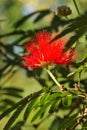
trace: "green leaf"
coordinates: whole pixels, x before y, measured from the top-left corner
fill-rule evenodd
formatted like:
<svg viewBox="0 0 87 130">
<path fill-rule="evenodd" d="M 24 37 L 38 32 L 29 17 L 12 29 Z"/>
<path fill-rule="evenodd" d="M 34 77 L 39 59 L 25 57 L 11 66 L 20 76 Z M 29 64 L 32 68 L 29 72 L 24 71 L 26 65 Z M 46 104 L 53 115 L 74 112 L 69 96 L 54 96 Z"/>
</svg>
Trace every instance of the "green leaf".
<svg viewBox="0 0 87 130">
<path fill-rule="evenodd" d="M 29 115 L 34 107 L 38 104 L 38 98 L 37 98 L 33 100 L 32 100 L 30 104 L 29 103 L 24 113 L 23 120 L 26 121 L 29 116 Z"/>
<path fill-rule="evenodd" d="M 48 9 L 49 10 L 45 10 L 38 15 L 34 21 L 35 22 L 37 22 L 47 15 L 51 13 L 52 12 Z"/>
<path fill-rule="evenodd" d="M 23 92 L 23 89 L 17 88 L 13 86 L 9 87 L 8 87 L 1 89 L 5 91 L 6 91 L 19 92 Z"/>
<path fill-rule="evenodd" d="M 12 97 L 18 98 L 22 98 L 22 96 L 18 93 L 6 92 L 4 92 L 4 94 Z"/>
<path fill-rule="evenodd" d="M 86 32 L 87 28 L 86 26 L 86 28 L 84 27 L 82 28 L 81 28 L 77 31 L 76 29 L 75 34 L 75 35 L 70 38 L 66 45 L 66 48 L 64 49 L 67 49 L 71 47 L 74 43 L 76 40 L 77 40 Z"/>
<path fill-rule="evenodd" d="M 14 27 L 17 28 L 21 26 L 26 20 L 37 13 L 39 12 L 37 11 L 34 12 L 23 17 L 18 21 L 15 23 L 14 22 Z"/>
<path fill-rule="evenodd" d="M 70 77 L 77 73 L 81 73 L 83 71 L 87 69 L 87 58 L 84 59 L 80 62 L 76 64 L 76 68 L 77 67 L 75 71 L 68 74 L 67 77 Z"/>
<path fill-rule="evenodd" d="M 12 115 L 5 126 L 3 130 L 9 130 L 9 129 L 18 117 L 23 110 L 25 108 L 26 104 L 22 104 L 22 105 L 17 108 L 17 109 Z"/>
<path fill-rule="evenodd" d="M 61 25 L 62 25 L 62 26 L 67 24 L 67 21 L 63 19 L 62 18 L 57 16 L 58 15 L 54 15 L 54 16 L 51 22 L 51 27 L 52 25 L 54 29 L 55 28 L 57 31 L 57 27 Z"/>
<path fill-rule="evenodd" d="M 87 118 L 85 122 L 83 122 L 82 126 L 82 130 L 86 130 L 87 128 Z"/>
<path fill-rule="evenodd" d="M 61 119 L 61 118 L 56 116 L 52 122 L 50 126 L 49 130 L 61 130 L 59 129 L 58 129 L 61 123 L 62 121 L 63 123 L 63 119 Z"/>
<path fill-rule="evenodd" d="M 64 97 L 68 95 L 69 95 L 71 94 L 67 91 L 63 92 L 62 93 L 60 96 L 60 97 Z"/>
<path fill-rule="evenodd" d="M 69 77 L 73 76 L 76 72 L 77 71 L 73 72 L 72 72 L 67 75 L 67 77 Z"/>
<path fill-rule="evenodd" d="M 29 14 L 25 16 L 15 23 L 14 26 L 15 28 L 20 27 L 28 19 L 34 15 L 40 13 L 40 14 L 44 14 L 44 15 L 50 13 L 50 10 L 49 9 L 45 9 L 45 10 L 39 10 Z M 36 20 L 37 21 L 42 18 L 42 16 L 39 16 L 39 19 Z M 44 16 L 43 16 L 44 17 Z"/>
<path fill-rule="evenodd" d="M 37 118 L 41 116 L 41 114 L 45 112 L 47 108 L 51 105 L 51 102 L 49 102 L 47 103 L 40 108 L 36 113 L 32 119 L 31 122 L 35 121 Z"/>
<path fill-rule="evenodd" d="M 30 97 L 28 96 L 26 97 L 22 100 L 18 102 L 11 107 L 9 108 L 0 115 L 0 121 L 2 119 L 11 112 L 18 107 L 19 107 L 19 105 L 23 104 L 23 100 L 28 99 Z"/>
<path fill-rule="evenodd" d="M 19 103 L 18 105 L 17 104 L 13 105 L 13 106 L 9 108 L 0 115 L 0 121 L 2 119 L 11 112 L 19 106 Z"/>
<path fill-rule="evenodd" d="M 51 44 L 54 40 L 58 40 L 57 39 L 62 37 L 71 32 L 74 32 L 75 34 L 76 35 L 72 36 L 66 45 L 66 46 L 65 50 L 71 47 L 77 39 L 81 37 L 87 30 L 87 13 L 86 13 L 82 15 L 81 16 L 74 19 L 68 20 L 66 24 L 67 25 L 66 28 L 67 29 L 65 29 L 59 34 L 53 38 L 50 42 Z"/>
<path fill-rule="evenodd" d="M 67 104 L 68 107 L 71 106 L 72 102 L 72 95 L 68 95 L 67 98 L 68 98 L 67 101 L 68 99 Z"/>
<path fill-rule="evenodd" d="M 52 112 L 58 111 L 60 103 L 61 103 L 61 99 L 58 99 L 53 101 L 49 111 L 49 113 L 54 113 Z"/>
<path fill-rule="evenodd" d="M 18 107 L 19 107 L 19 105 L 26 103 L 24 102 L 28 103 L 33 97 L 33 99 L 39 96 L 43 91 L 41 90 L 39 91 L 34 93 L 27 96 L 15 104 L 11 107 L 9 108 L 0 115 L 0 121 L 2 119 L 11 112 Z M 30 99 L 30 100 L 29 101 L 29 99 Z"/>
<path fill-rule="evenodd" d="M 47 98 L 50 98 L 50 92 L 45 94 L 41 97 L 40 102 L 40 104 L 45 104 L 49 99 Z"/>
<path fill-rule="evenodd" d="M 61 94 L 63 93 L 59 92 L 54 92 L 56 93 L 52 93 L 49 97 L 48 100 L 53 100 L 58 97 L 61 97 Z"/>
<path fill-rule="evenodd" d="M 70 129 L 76 122 L 77 120 L 78 113 L 77 113 L 75 114 L 74 114 L 68 118 L 68 117 L 64 119 L 63 118 L 62 124 L 61 122 L 58 128 L 60 130 Z"/>
<path fill-rule="evenodd" d="M 17 122 L 12 128 L 11 126 L 11 130 L 21 130 L 21 128 L 24 124 L 26 122 L 23 121 L 19 121 L 21 122 Z"/>
<path fill-rule="evenodd" d="M 1 101 L 5 103 L 5 105 L 14 105 L 16 103 L 11 99 L 4 99 Z"/>
<path fill-rule="evenodd" d="M 72 95 L 67 95 L 66 97 L 62 98 L 62 104 L 67 107 L 71 106 L 72 100 Z"/>
</svg>

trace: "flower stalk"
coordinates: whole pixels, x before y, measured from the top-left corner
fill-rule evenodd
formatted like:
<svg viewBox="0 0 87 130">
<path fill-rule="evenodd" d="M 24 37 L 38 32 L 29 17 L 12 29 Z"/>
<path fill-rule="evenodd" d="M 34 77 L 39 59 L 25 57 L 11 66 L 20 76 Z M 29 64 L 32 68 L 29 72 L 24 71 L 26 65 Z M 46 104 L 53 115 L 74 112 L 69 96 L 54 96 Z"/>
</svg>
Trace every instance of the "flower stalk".
<svg viewBox="0 0 87 130">
<path fill-rule="evenodd" d="M 46 70 L 49 75 L 55 83 L 59 88 L 60 90 L 61 88 L 61 84 L 57 81 L 55 77 L 52 73 L 47 67 Z"/>
</svg>

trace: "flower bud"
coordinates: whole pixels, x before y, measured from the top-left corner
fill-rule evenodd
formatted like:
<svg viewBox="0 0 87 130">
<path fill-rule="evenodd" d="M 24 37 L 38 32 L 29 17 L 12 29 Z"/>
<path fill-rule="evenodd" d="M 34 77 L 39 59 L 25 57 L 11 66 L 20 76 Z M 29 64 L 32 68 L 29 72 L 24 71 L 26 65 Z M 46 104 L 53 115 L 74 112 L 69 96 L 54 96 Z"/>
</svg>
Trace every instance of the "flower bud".
<svg viewBox="0 0 87 130">
<path fill-rule="evenodd" d="M 72 11 L 68 6 L 64 5 L 65 6 L 61 6 L 57 8 L 56 15 L 61 16 L 66 16 L 71 14 L 72 12 Z"/>
</svg>

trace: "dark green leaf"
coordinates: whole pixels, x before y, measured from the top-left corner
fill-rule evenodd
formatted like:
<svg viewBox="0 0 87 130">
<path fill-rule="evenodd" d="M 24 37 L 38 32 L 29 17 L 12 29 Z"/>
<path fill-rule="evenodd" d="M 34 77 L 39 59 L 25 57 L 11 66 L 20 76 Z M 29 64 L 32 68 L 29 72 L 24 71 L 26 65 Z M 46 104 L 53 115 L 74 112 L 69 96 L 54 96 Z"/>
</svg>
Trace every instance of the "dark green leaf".
<svg viewBox="0 0 87 130">
<path fill-rule="evenodd" d="M 47 13 L 51 11 L 48 9 L 45 10 L 39 10 L 25 16 L 15 23 L 14 26 L 15 28 L 19 27 L 28 19 L 32 16 L 38 13 L 39 13 L 43 14 L 44 12 Z"/>
<path fill-rule="evenodd" d="M 48 100 L 52 101 L 53 100 L 57 98 L 57 97 L 61 97 L 61 94 L 63 93 L 59 92 L 54 92 L 56 93 L 52 93 L 48 98 Z"/>
<path fill-rule="evenodd" d="M 9 36 L 18 35 L 25 35 L 26 32 L 21 30 L 19 31 L 15 31 L 4 34 L 1 34 L 0 37 L 1 38 Z"/>
<path fill-rule="evenodd" d="M 69 107 L 71 105 L 72 101 L 72 95 L 69 95 L 63 98 L 62 99 L 62 104 L 67 107 Z"/>
<path fill-rule="evenodd" d="M 6 106 L 6 104 L 9 105 L 14 105 L 16 103 L 11 99 L 4 99 L 1 101 L 5 103 Z"/>
<path fill-rule="evenodd" d="M 33 122 L 34 121 L 39 117 L 41 116 L 41 114 L 45 112 L 50 105 L 52 103 L 49 102 L 47 103 L 40 108 L 39 109 L 33 117 L 31 121 Z"/>
<path fill-rule="evenodd" d="M 73 115 L 64 119 L 62 122 L 62 124 L 61 122 L 58 128 L 59 130 L 63 130 L 72 128 L 72 126 L 76 123 L 77 119 L 78 113 L 77 113 Z"/>
<path fill-rule="evenodd" d="M 55 15 L 54 16 L 51 22 L 51 27 L 57 31 L 58 31 L 58 27 L 62 25 L 62 26 L 67 24 L 67 21 L 66 21 L 62 19 L 60 19 L 62 18 Z"/>
<path fill-rule="evenodd" d="M 58 129 L 61 123 L 62 122 L 64 122 L 62 121 L 64 120 L 59 117 L 55 117 L 50 126 L 49 130 L 61 130 L 59 129 Z"/>
<path fill-rule="evenodd" d="M 69 48 L 73 45 L 75 41 L 79 39 L 87 30 L 87 27 L 82 27 L 84 28 L 78 28 L 80 29 L 76 31 L 74 36 L 72 36 L 68 42 L 67 42 L 65 50 Z"/>
<path fill-rule="evenodd" d="M 86 32 L 87 28 L 87 14 L 86 13 L 82 15 L 81 16 L 71 20 L 67 21 L 66 26 L 67 24 L 66 29 L 63 30 L 63 31 L 50 41 L 50 43 L 54 41 L 55 40 L 56 40 L 61 37 L 62 37 L 67 34 L 71 32 L 75 32 L 75 35 L 71 37 L 71 38 L 68 42 L 66 46 L 65 50 L 69 48 L 69 47 L 73 45 L 74 42 Z"/>
<path fill-rule="evenodd" d="M 5 91 L 5 90 L 8 91 L 21 92 L 23 92 L 23 89 L 12 86 L 10 87 L 8 87 L 1 89 Z"/>
<path fill-rule="evenodd" d="M 0 120 L 3 119 L 7 115 L 15 109 L 20 106 L 19 105 L 23 104 L 24 99 L 26 101 L 29 98 L 29 96 L 26 97 L 22 100 L 13 105 L 13 106 L 7 109 L 6 111 L 5 111 L 0 115 Z M 25 99 L 26 99 L 26 100 Z"/>
<path fill-rule="evenodd" d="M 23 118 L 25 122 L 29 116 L 29 115 L 33 109 L 38 103 L 38 99 L 37 98 L 33 100 L 32 100 L 30 104 L 29 103 L 24 113 L 24 117 Z"/>
<path fill-rule="evenodd" d="M 9 129 L 18 117 L 23 110 L 25 108 L 26 104 L 22 104 L 22 105 L 17 108 L 17 109 L 12 115 L 5 126 L 3 130 L 9 130 Z"/>
<path fill-rule="evenodd" d="M 22 96 L 18 93 L 6 92 L 4 92 L 4 94 L 10 96 L 18 98 L 22 98 Z"/>
<path fill-rule="evenodd" d="M 67 91 L 63 92 L 62 93 L 60 96 L 61 97 L 66 97 L 66 96 L 71 94 Z"/>
<path fill-rule="evenodd" d="M 45 94 L 41 97 L 40 102 L 40 104 L 45 104 L 49 99 L 47 98 L 50 98 L 50 92 Z"/>
<path fill-rule="evenodd" d="M 19 107 L 19 105 L 26 103 L 24 102 L 28 103 L 33 97 L 33 99 L 39 96 L 43 91 L 41 90 L 39 91 L 34 93 L 27 96 L 15 104 L 11 107 L 9 108 L 0 115 L 0 121 L 2 119 L 8 114 L 18 107 Z"/>
<path fill-rule="evenodd" d="M 83 122 L 82 126 L 82 130 L 86 130 L 87 128 L 87 118 L 86 121 Z"/>
<path fill-rule="evenodd" d="M 58 111 L 59 107 L 58 106 L 60 105 L 61 101 L 61 99 L 57 99 L 53 101 L 49 111 L 49 113 L 52 113 Z"/>
<path fill-rule="evenodd" d="M 19 121 L 21 122 L 17 122 L 11 129 L 12 130 L 21 130 L 21 128 L 24 124 L 24 121 Z"/>
<path fill-rule="evenodd" d="M 51 13 L 51 11 L 49 10 L 45 10 L 39 14 L 34 21 L 35 22 L 37 22 L 47 15 Z"/>
</svg>

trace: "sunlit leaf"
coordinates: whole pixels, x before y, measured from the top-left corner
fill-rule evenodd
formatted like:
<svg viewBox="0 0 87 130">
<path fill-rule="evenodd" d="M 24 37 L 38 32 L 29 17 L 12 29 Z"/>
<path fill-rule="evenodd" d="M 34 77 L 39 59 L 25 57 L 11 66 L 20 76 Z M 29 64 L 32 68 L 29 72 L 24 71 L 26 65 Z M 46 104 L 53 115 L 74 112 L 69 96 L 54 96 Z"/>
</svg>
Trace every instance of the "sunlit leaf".
<svg viewBox="0 0 87 130">
<path fill-rule="evenodd" d="M 48 93 L 43 95 L 40 100 L 40 104 L 44 104 L 49 100 L 50 96 L 50 92 Z"/>
<path fill-rule="evenodd" d="M 61 102 L 61 101 L 60 97 L 59 99 L 57 99 L 53 101 L 49 111 L 49 113 L 57 112 L 59 110 L 59 106 Z"/>
<path fill-rule="evenodd" d="M 24 113 L 24 117 L 23 118 L 25 122 L 29 116 L 29 115 L 33 109 L 37 104 L 38 103 L 38 99 L 37 98 L 33 100 L 32 100 L 30 104 L 29 103 Z"/>
<path fill-rule="evenodd" d="M 52 103 L 49 102 L 47 103 L 40 108 L 39 109 L 33 117 L 31 121 L 33 122 L 34 121 L 39 117 L 41 116 L 41 114 L 45 112 L 50 105 Z"/>
<path fill-rule="evenodd" d="M 67 107 L 71 106 L 72 100 L 72 95 L 69 95 L 63 98 L 62 99 L 62 104 Z"/>
</svg>

